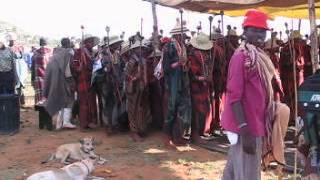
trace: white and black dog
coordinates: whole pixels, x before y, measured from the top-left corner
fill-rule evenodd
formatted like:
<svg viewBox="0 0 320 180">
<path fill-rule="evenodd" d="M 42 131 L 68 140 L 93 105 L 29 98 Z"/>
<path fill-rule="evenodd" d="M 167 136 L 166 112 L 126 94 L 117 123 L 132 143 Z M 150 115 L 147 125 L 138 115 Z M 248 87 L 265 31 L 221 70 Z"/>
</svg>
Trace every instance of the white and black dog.
<svg viewBox="0 0 320 180">
<path fill-rule="evenodd" d="M 85 180 L 89 179 L 94 180 L 103 180 L 104 178 L 95 177 L 91 177 L 89 176 L 92 171 L 94 171 L 97 160 L 88 158 L 88 159 L 83 160 L 66 166 L 60 169 L 50 170 L 42 172 L 36 173 L 27 178 L 27 180 Z"/>
</svg>

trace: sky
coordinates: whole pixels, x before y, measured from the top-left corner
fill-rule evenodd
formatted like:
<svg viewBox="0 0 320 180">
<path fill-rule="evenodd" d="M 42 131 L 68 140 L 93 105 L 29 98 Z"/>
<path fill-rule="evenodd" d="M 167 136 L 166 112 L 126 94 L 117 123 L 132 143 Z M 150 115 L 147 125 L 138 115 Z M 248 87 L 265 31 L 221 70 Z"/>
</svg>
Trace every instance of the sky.
<svg viewBox="0 0 320 180">
<path fill-rule="evenodd" d="M 142 34 L 147 37 L 151 35 L 153 24 L 152 12 L 150 3 L 139 0 L 0 0 L 1 4 L 0 19 L 16 25 L 27 32 L 50 38 L 59 38 L 72 36 L 81 37 L 81 31 L 80 26 L 84 25 L 86 33 L 101 37 L 106 36 L 105 27 L 111 26 L 110 35 L 120 35 L 124 30 L 126 37 L 133 35 L 140 30 L 141 18 L 143 18 L 143 29 Z M 170 30 L 174 27 L 176 20 L 179 16 L 178 10 L 165 7 L 157 6 L 157 11 L 159 24 L 159 28 L 164 30 L 165 35 L 169 34 Z M 195 30 L 201 20 L 203 32 L 209 34 L 209 15 L 186 11 L 183 18 L 187 20 L 188 29 Z M 284 23 L 287 22 L 291 26 L 293 21 L 294 30 L 298 28 L 298 20 L 294 20 L 283 18 L 278 18 L 268 24 L 277 31 L 285 31 Z M 241 28 L 242 18 L 225 17 L 225 26 L 229 24 L 238 27 L 238 33 L 241 33 Z M 303 34 L 309 33 L 309 21 L 303 21 L 301 30 Z M 213 24 L 217 26 L 217 21 L 221 18 L 216 16 Z"/>
</svg>

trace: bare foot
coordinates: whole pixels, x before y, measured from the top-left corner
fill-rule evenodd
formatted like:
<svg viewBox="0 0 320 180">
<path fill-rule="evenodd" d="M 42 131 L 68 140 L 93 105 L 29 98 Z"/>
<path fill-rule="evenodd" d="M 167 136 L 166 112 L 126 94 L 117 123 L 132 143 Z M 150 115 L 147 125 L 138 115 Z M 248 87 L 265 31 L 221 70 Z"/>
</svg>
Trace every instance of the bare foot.
<svg viewBox="0 0 320 180">
<path fill-rule="evenodd" d="M 98 125 L 94 123 L 90 123 L 88 126 L 88 128 L 93 129 L 94 129 L 98 128 Z"/>
<path fill-rule="evenodd" d="M 161 138 L 162 138 L 163 142 L 165 147 L 172 150 L 177 150 L 177 149 L 176 145 L 175 145 L 170 137 L 171 136 L 169 136 L 165 134 L 163 134 Z"/>
<path fill-rule="evenodd" d="M 192 136 L 191 137 L 191 142 L 197 144 L 204 144 L 210 141 L 203 139 L 199 136 L 194 136 L 196 137 Z"/>
<path fill-rule="evenodd" d="M 130 135 L 133 141 L 136 142 L 142 142 L 143 141 L 143 137 L 142 139 L 138 134 L 139 133 L 131 133 Z"/>
<path fill-rule="evenodd" d="M 117 134 L 116 133 L 116 132 L 114 128 L 112 127 L 106 127 L 106 134 L 110 136 L 111 135 Z"/>
<path fill-rule="evenodd" d="M 189 143 L 188 142 L 186 139 L 185 139 L 181 137 L 179 138 L 175 138 L 173 139 L 173 143 L 177 146 L 184 146 Z"/>
</svg>

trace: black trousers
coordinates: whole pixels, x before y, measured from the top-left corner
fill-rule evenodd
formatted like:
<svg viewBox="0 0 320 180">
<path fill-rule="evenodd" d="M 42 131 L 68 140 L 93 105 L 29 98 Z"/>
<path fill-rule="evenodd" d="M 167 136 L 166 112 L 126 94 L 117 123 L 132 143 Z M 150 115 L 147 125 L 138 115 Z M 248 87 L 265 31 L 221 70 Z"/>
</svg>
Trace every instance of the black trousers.
<svg viewBox="0 0 320 180">
<path fill-rule="evenodd" d="M 15 78 L 14 71 L 12 70 L 8 72 L 0 72 L 0 94 L 14 94 L 15 82 L 14 83 Z"/>
<path fill-rule="evenodd" d="M 39 127 L 40 129 L 44 129 L 46 127 L 47 130 L 52 131 L 53 129 L 52 118 L 43 106 L 37 106 L 36 104 L 35 109 L 35 110 L 39 112 Z"/>
</svg>

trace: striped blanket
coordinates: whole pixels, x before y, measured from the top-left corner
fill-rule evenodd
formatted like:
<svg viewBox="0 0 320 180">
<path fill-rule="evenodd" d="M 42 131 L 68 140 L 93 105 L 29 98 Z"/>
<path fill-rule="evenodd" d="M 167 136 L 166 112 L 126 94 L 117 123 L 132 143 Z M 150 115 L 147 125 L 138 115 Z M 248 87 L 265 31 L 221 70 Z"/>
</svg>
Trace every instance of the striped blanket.
<svg viewBox="0 0 320 180">
<path fill-rule="evenodd" d="M 35 78 L 33 83 L 35 91 L 35 104 L 37 105 L 42 104 L 45 100 L 45 99 L 43 95 L 44 84 L 45 74 L 46 67 L 52 54 L 52 50 L 48 48 L 44 47 L 39 48 L 41 49 L 36 50 L 32 58 L 32 62 L 34 67 L 33 71 L 34 69 Z"/>
</svg>

